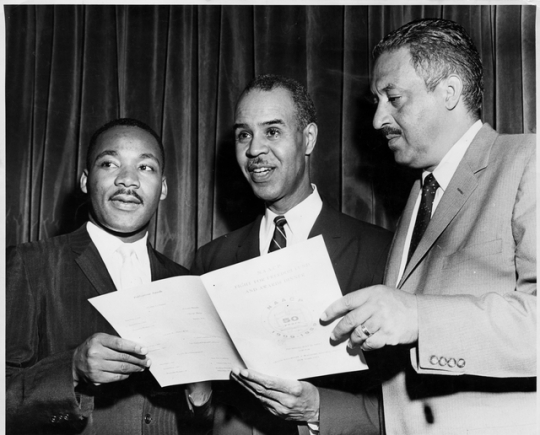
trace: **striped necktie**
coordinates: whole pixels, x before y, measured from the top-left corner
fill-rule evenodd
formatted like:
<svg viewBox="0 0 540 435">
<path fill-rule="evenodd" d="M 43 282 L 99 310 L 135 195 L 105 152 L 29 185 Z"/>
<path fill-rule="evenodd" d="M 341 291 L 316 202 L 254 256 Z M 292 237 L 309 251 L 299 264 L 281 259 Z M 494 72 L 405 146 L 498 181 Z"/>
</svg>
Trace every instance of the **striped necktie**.
<svg viewBox="0 0 540 435">
<path fill-rule="evenodd" d="M 274 218 L 275 228 L 270 247 L 268 252 L 272 252 L 286 247 L 286 237 L 284 227 L 287 222 L 284 216 L 278 216 Z"/>
</svg>

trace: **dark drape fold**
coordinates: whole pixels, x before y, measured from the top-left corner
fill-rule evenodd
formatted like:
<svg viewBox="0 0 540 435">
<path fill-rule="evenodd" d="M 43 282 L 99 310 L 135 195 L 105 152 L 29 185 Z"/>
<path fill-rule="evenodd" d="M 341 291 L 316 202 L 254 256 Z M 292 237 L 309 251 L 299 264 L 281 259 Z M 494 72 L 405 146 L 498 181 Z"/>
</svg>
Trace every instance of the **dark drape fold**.
<svg viewBox="0 0 540 435">
<path fill-rule="evenodd" d="M 167 155 L 166 173 L 170 191 L 151 226 L 151 239 L 157 248 L 181 263 L 190 264 L 195 248 L 251 220 L 261 210 L 235 163 L 233 129 L 235 103 L 241 89 L 257 74 L 272 73 L 288 75 L 307 85 L 318 110 L 319 139 L 310 163 L 311 174 L 323 197 L 334 207 L 359 218 L 393 229 L 415 174 L 394 164 L 393 156 L 370 125 L 374 111 L 369 92 L 371 49 L 386 33 L 411 20 L 424 17 L 441 17 L 456 20 L 467 29 L 479 49 L 485 68 L 484 119 L 505 134 L 536 131 L 535 5 L 449 5 L 379 6 L 159 5 L 55 5 L 6 5 L 6 241 L 8 245 L 49 237 L 75 229 L 86 216 L 85 197 L 78 191 L 79 177 L 85 166 L 86 147 L 92 131 L 115 117 L 134 117 L 149 124 L 162 135 Z"/>
</svg>

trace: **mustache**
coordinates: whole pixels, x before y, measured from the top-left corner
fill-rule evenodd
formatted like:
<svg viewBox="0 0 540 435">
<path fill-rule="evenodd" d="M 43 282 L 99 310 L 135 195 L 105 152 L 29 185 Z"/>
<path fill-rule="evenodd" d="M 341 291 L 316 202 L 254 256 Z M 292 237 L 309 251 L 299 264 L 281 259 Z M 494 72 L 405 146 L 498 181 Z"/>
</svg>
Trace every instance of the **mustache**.
<svg viewBox="0 0 540 435">
<path fill-rule="evenodd" d="M 120 188 L 111 195 L 110 199 L 113 199 L 118 195 L 132 196 L 142 203 L 144 202 L 142 198 L 140 196 L 135 190 Z"/>
<path fill-rule="evenodd" d="M 254 159 L 253 159 L 248 162 L 248 170 L 250 170 L 254 169 L 259 166 L 270 166 L 269 164 L 262 159 L 258 157 Z"/>
<path fill-rule="evenodd" d="M 386 126 L 381 129 L 383 136 L 394 135 L 401 135 L 402 133 L 402 131 L 400 129 L 388 126 Z"/>
</svg>

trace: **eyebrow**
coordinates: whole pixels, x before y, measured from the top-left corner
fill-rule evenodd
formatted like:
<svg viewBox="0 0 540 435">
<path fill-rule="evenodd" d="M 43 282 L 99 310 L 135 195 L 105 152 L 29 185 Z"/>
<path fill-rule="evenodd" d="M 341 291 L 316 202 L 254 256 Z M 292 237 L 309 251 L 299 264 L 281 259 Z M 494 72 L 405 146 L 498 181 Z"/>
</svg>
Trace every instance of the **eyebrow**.
<svg viewBox="0 0 540 435">
<path fill-rule="evenodd" d="M 285 125 L 284 121 L 280 119 L 276 119 L 268 121 L 266 121 L 258 124 L 262 126 L 277 125 L 275 124 L 281 125 Z M 239 128 L 244 128 L 248 127 L 248 125 L 244 123 L 235 123 L 233 126 L 233 130 L 235 130 Z"/>
<path fill-rule="evenodd" d="M 105 150 L 95 156 L 94 162 L 98 161 L 101 158 L 107 156 L 111 156 L 116 157 L 118 156 L 118 152 L 114 150 Z M 161 164 L 158 158 L 152 153 L 143 153 L 139 155 L 140 159 L 150 159 L 156 161 L 156 163 Z"/>
<path fill-rule="evenodd" d="M 377 88 L 373 89 L 374 88 L 370 89 L 371 94 L 374 96 L 376 96 L 377 92 L 383 93 L 397 88 L 397 86 L 396 85 L 392 83 L 388 83 L 388 84 L 378 91 Z"/>
</svg>

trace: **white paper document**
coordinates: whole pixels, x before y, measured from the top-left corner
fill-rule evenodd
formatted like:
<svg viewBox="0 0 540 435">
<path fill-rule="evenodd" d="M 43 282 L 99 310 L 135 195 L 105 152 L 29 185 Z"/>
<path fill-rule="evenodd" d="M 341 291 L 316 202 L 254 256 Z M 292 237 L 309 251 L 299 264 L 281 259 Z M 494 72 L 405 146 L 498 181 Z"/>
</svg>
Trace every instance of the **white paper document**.
<svg viewBox="0 0 540 435">
<path fill-rule="evenodd" d="M 345 343 L 335 346 L 330 344 L 329 338 L 333 325 L 321 326 L 319 317 L 326 307 L 342 295 L 322 237 L 318 236 L 305 242 L 197 277 L 181 276 L 153 282 L 149 285 L 110 293 L 89 300 L 111 324 L 122 337 L 132 340 L 148 348 L 152 366 L 150 370 L 162 386 L 208 380 L 228 379 L 232 367 L 246 367 L 268 375 L 284 378 L 297 379 L 368 369 L 361 352 L 350 354 Z"/>
</svg>

